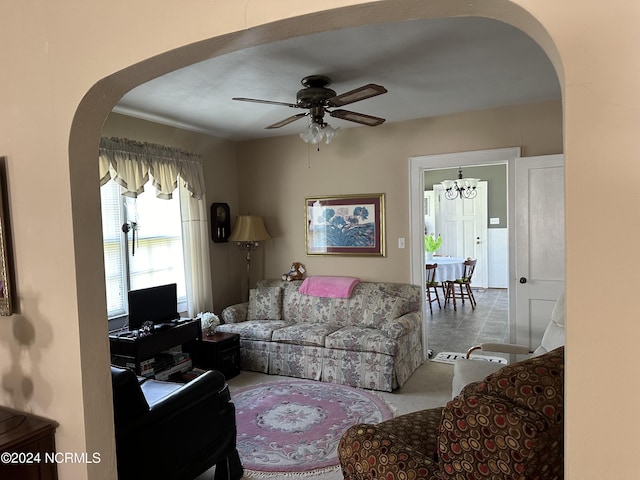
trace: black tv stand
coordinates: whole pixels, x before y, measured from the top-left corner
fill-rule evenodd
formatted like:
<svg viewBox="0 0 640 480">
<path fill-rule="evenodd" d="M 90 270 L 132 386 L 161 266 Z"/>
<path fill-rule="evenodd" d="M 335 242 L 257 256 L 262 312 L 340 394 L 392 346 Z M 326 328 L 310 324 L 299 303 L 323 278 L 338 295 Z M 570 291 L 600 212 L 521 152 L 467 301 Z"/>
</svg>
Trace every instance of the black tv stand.
<svg viewBox="0 0 640 480">
<path fill-rule="evenodd" d="M 154 332 L 156 332 L 160 330 L 164 330 L 175 327 L 178 324 L 174 322 L 167 322 L 163 323 L 160 323 L 154 324 Z"/>
<path fill-rule="evenodd" d="M 171 325 L 167 328 L 156 330 L 152 333 L 142 336 L 137 336 L 137 331 L 112 332 L 109 336 L 111 355 L 130 358 L 135 367 L 136 374 L 141 374 L 140 365 L 142 361 L 148 359 L 161 352 L 169 349 L 173 347 L 197 340 L 202 337 L 201 330 L 201 325 L 199 320 L 184 320 Z"/>
</svg>

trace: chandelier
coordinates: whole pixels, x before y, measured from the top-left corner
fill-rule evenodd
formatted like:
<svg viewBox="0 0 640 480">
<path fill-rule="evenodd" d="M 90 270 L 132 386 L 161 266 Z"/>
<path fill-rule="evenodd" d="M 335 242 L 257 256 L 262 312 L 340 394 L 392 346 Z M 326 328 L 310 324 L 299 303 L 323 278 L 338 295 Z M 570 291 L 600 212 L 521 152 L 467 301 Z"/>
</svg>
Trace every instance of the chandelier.
<svg viewBox="0 0 640 480">
<path fill-rule="evenodd" d="M 462 168 L 459 166 L 458 173 L 458 178 L 455 180 L 443 180 L 441 183 L 445 190 L 445 197 L 450 200 L 458 198 L 463 199 L 465 198 L 470 199 L 475 198 L 477 194 L 477 186 L 480 179 L 474 178 L 463 178 Z"/>
<path fill-rule="evenodd" d="M 319 122 L 313 120 L 305 130 L 299 134 L 301 139 L 307 143 L 310 143 L 314 145 L 318 144 L 324 139 L 325 143 L 329 144 L 338 133 L 341 128 L 334 128 L 327 123 Z"/>
</svg>

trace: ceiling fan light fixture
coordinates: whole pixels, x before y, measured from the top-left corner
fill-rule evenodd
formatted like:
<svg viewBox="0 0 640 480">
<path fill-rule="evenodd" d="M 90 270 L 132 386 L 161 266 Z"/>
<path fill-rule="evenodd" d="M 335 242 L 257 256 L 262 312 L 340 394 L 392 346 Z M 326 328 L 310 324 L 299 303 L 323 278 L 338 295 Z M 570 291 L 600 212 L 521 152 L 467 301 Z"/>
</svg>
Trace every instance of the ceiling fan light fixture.
<svg viewBox="0 0 640 480">
<path fill-rule="evenodd" d="M 340 128 L 341 127 L 334 128 L 330 125 L 326 123 L 326 127 L 324 129 L 325 139 L 325 143 L 328 144 L 332 141 L 334 137 L 338 135 Z"/>
<path fill-rule="evenodd" d="M 307 143 L 315 145 L 319 143 L 324 139 L 328 145 L 337 134 L 340 128 L 334 128 L 328 124 L 321 124 L 317 122 L 312 122 L 304 131 L 299 134 L 300 138 Z"/>
<path fill-rule="evenodd" d="M 317 144 L 321 141 L 324 136 L 322 125 L 316 122 L 311 122 L 305 131 L 300 134 L 300 138 L 307 143 Z"/>
</svg>

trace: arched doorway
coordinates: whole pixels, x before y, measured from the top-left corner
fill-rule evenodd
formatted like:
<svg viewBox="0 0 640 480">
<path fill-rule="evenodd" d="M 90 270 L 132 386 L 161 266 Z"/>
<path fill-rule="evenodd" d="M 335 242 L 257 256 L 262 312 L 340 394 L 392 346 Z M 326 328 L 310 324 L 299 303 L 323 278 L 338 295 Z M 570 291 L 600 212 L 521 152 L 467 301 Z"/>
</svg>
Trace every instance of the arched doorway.
<svg viewBox="0 0 640 480">
<path fill-rule="evenodd" d="M 420 17 L 426 18 L 452 15 L 469 15 L 466 5 L 451 5 L 447 0 L 426 3 L 416 0 L 405 2 L 406 8 L 397 8 L 397 2 L 380 2 L 342 8 L 338 17 L 335 11 L 326 11 L 255 27 L 251 30 L 221 36 L 176 49 L 132 66 L 97 82 L 83 99 L 76 112 L 71 130 L 69 145 L 70 177 L 73 217 L 79 317 L 85 320 L 80 326 L 81 339 L 95 338 L 94 333 L 104 330 L 91 325 L 92 321 L 102 319 L 104 282 L 101 262 L 99 235 L 86 235 L 87 231 L 100 231 L 98 185 L 86 180 L 96 177 L 97 165 L 87 160 L 95 157 L 103 122 L 119 98 L 130 89 L 150 79 L 186 65 L 208 58 L 212 52 L 222 53 L 262 43 L 344 26 L 355 26 L 371 23 Z M 513 19 L 516 26 L 530 27 L 529 32 L 541 38 L 548 49 L 553 48 L 547 35 L 529 14 L 518 6 L 506 0 L 474 13 L 505 20 Z M 84 388 L 89 390 L 95 370 L 107 365 L 107 356 L 96 358 L 91 344 L 87 342 L 81 345 L 81 361 L 87 367 L 82 371 Z M 85 418 L 93 418 L 97 425 L 103 424 L 109 410 L 102 405 L 92 403 L 87 396 Z"/>
</svg>

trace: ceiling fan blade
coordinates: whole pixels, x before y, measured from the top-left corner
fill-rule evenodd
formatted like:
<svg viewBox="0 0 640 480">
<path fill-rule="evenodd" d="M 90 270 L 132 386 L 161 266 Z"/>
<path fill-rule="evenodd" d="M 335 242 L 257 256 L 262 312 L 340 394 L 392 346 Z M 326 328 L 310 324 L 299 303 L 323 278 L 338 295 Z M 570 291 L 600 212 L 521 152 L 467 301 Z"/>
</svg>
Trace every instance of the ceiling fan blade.
<svg viewBox="0 0 640 480">
<path fill-rule="evenodd" d="M 363 86 L 336 96 L 328 99 L 327 102 L 328 106 L 337 107 L 342 106 L 369 98 L 386 93 L 388 92 L 384 87 L 374 84 L 368 84 Z"/>
<path fill-rule="evenodd" d="M 272 129 L 279 128 L 295 121 L 308 115 L 307 113 L 301 113 L 289 117 L 281 121 L 265 127 L 267 129 Z"/>
<path fill-rule="evenodd" d="M 285 106 L 295 108 L 302 108 L 298 105 L 294 103 L 290 103 L 274 101 L 255 99 L 250 98 L 234 97 L 232 100 L 248 102 L 257 103 Z"/>
<path fill-rule="evenodd" d="M 343 110 L 340 109 L 329 112 L 330 116 L 362 124 L 369 126 L 376 126 L 382 124 L 385 120 L 385 119 L 378 117 L 368 115 L 351 111 Z"/>
</svg>

